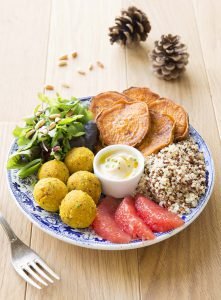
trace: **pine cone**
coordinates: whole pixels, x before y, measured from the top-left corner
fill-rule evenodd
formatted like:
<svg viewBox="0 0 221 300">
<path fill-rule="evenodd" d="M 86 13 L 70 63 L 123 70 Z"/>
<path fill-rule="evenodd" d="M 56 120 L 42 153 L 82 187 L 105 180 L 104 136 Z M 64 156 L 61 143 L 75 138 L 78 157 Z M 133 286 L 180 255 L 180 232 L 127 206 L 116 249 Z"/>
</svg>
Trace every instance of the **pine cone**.
<svg viewBox="0 0 221 300">
<path fill-rule="evenodd" d="M 109 33 L 111 45 L 112 44 L 116 42 L 122 45 L 128 45 L 132 43 L 138 43 L 141 41 L 145 41 L 151 29 L 151 26 L 147 17 L 145 13 L 135 7 L 129 7 L 128 10 L 123 10 L 120 17 L 116 17 L 115 20 L 115 26 L 109 28 Z"/>
<path fill-rule="evenodd" d="M 168 80 L 175 79 L 180 76 L 181 73 L 185 71 L 185 67 L 188 63 L 189 54 L 186 52 L 187 48 L 185 44 L 180 43 L 180 36 L 174 36 L 169 34 L 167 35 L 162 35 L 160 41 L 155 41 L 155 48 L 152 52 L 151 56 L 153 63 L 153 68 L 154 74 L 158 77 Z"/>
</svg>

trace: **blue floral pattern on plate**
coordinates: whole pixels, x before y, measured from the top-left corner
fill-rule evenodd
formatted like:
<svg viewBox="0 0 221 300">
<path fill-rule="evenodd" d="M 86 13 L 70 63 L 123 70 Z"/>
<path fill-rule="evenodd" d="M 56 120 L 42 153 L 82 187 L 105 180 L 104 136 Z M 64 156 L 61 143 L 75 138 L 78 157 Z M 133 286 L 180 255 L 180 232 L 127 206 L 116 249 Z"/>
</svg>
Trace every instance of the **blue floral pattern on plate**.
<svg viewBox="0 0 221 300">
<path fill-rule="evenodd" d="M 192 223 L 200 214 L 206 205 L 211 195 L 214 183 L 214 167 L 212 158 L 209 150 L 205 142 L 196 130 L 190 125 L 190 136 L 195 140 L 199 147 L 199 150 L 204 154 L 206 165 L 206 191 L 199 201 L 197 207 L 191 210 L 190 214 L 183 216 L 183 220 L 185 221 L 184 225 L 174 230 L 164 233 L 156 233 L 156 239 L 148 241 L 135 240 L 127 244 L 114 244 L 99 237 L 91 228 L 83 229 L 73 229 L 63 223 L 57 213 L 51 213 L 44 210 L 37 205 L 32 196 L 33 186 L 36 181 L 36 177 L 34 176 L 23 179 L 19 178 L 17 174 L 17 170 L 9 170 L 7 173 L 9 188 L 16 203 L 22 211 L 34 224 L 47 233 L 59 239 L 72 244 L 88 248 L 108 250 L 121 250 L 132 249 L 151 245 L 166 239 L 182 230 Z M 9 156 L 17 150 L 17 145 L 15 140 L 10 150 Z M 86 105 L 90 101 L 90 97 L 85 98 L 80 98 Z"/>
</svg>

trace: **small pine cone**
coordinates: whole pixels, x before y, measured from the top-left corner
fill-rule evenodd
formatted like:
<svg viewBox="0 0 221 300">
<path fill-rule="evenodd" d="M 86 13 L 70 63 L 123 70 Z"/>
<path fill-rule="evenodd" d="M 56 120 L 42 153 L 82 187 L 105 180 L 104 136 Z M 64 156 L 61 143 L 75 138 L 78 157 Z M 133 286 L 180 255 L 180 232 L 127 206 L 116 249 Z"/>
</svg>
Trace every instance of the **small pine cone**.
<svg viewBox="0 0 221 300">
<path fill-rule="evenodd" d="M 169 34 L 167 35 L 162 35 L 160 41 L 156 41 L 154 50 L 152 52 L 151 57 L 153 64 L 153 70 L 155 75 L 160 78 L 167 80 L 175 79 L 179 77 L 181 73 L 185 71 L 185 67 L 188 63 L 189 54 L 186 52 L 187 48 L 185 44 L 180 43 L 180 36 L 174 36 Z"/>
<path fill-rule="evenodd" d="M 120 17 L 116 17 L 115 20 L 115 26 L 109 28 L 109 33 L 111 45 L 112 44 L 116 42 L 122 45 L 128 45 L 134 43 L 138 43 L 141 41 L 145 41 L 151 29 L 151 26 L 149 21 L 145 13 L 135 7 L 129 7 L 128 10 L 123 10 Z"/>
</svg>

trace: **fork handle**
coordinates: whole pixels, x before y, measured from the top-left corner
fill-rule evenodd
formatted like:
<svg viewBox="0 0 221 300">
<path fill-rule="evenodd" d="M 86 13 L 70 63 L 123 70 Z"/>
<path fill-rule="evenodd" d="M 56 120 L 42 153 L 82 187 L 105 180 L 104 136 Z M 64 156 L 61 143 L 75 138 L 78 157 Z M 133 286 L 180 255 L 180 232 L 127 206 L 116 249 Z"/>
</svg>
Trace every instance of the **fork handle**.
<svg viewBox="0 0 221 300">
<path fill-rule="evenodd" d="M 11 228 L 6 220 L 1 213 L 0 211 L 0 223 L 2 226 L 11 243 L 18 239 L 17 237 Z"/>
</svg>

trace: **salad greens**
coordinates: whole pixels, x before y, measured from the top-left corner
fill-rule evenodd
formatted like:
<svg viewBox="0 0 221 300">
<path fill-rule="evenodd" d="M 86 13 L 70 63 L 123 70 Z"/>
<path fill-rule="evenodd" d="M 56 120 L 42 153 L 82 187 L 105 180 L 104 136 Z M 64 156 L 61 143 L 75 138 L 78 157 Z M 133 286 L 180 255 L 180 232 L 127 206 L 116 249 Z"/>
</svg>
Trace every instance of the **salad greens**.
<svg viewBox="0 0 221 300">
<path fill-rule="evenodd" d="M 71 147 L 70 142 L 72 139 L 85 135 L 85 126 L 92 118 L 91 112 L 77 99 L 73 97 L 69 100 L 63 98 L 57 94 L 56 98 L 50 98 L 44 94 L 40 94 L 39 97 L 42 103 L 35 108 L 33 117 L 24 118 L 25 124 L 23 127 L 16 126 L 12 134 L 17 138 L 18 150 L 9 157 L 7 164 L 7 169 L 19 169 L 18 175 L 22 178 L 24 178 L 34 173 L 38 170 L 42 163 L 51 159 L 55 159 L 62 160 Z"/>
</svg>

